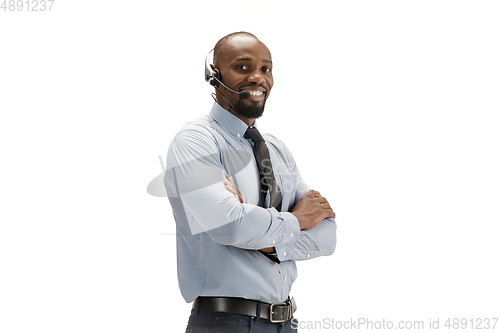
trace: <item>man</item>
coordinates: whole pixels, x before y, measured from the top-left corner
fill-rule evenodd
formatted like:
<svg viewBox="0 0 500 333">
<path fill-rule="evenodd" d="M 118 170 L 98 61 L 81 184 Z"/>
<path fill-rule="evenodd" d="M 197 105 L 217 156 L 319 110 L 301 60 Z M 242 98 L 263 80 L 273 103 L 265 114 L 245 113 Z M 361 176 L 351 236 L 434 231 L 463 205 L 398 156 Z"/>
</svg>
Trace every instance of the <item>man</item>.
<svg viewBox="0 0 500 333">
<path fill-rule="evenodd" d="M 186 332 L 249 332 L 296 332 L 291 320 L 295 305 L 288 295 L 297 275 L 295 261 L 333 254 L 336 243 L 335 215 L 327 200 L 317 191 L 309 190 L 302 180 L 293 158 L 285 145 L 271 134 L 260 135 L 255 120 L 261 116 L 273 85 L 271 54 L 265 45 L 252 34 L 241 32 L 231 34 L 221 39 L 214 48 L 214 63 L 209 66 L 207 77 L 216 88 L 216 100 L 210 114 L 187 124 L 174 136 L 167 155 L 167 169 L 164 179 L 176 222 L 179 288 L 187 303 L 194 301 Z"/>
</svg>

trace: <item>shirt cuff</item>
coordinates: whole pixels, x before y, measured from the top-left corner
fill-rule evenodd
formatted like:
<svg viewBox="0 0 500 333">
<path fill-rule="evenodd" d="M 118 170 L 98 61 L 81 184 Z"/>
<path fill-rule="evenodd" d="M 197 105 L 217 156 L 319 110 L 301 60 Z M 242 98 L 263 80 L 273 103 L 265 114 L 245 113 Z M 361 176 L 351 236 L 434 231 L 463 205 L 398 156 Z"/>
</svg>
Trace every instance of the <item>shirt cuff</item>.
<svg viewBox="0 0 500 333">
<path fill-rule="evenodd" d="M 285 223 L 285 240 L 279 245 L 275 246 L 276 255 L 280 261 L 290 260 L 293 256 L 294 246 L 294 241 L 298 239 L 300 235 L 300 226 L 298 220 L 292 213 L 286 212 L 282 212 L 280 213 Z"/>
<path fill-rule="evenodd" d="M 271 214 L 271 227 L 267 232 L 266 236 L 254 239 L 250 239 L 247 243 L 247 248 L 252 249 L 260 249 L 270 247 L 275 247 L 289 242 L 299 237 L 300 233 L 300 226 L 297 219 L 293 214 L 286 212 L 278 212 L 274 207 L 266 210 Z"/>
</svg>

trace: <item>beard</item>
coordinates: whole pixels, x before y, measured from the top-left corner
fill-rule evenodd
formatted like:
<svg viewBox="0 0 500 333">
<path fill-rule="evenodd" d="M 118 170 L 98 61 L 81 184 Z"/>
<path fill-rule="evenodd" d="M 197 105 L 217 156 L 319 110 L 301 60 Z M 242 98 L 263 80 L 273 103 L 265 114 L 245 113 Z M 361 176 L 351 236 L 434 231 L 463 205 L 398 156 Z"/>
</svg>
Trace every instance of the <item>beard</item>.
<svg viewBox="0 0 500 333">
<path fill-rule="evenodd" d="M 244 99 L 238 98 L 238 99 L 234 105 L 234 111 L 241 116 L 248 118 L 257 118 L 261 117 L 264 111 L 265 104 L 266 100 L 263 101 L 262 105 L 258 105 L 246 104 Z"/>
</svg>

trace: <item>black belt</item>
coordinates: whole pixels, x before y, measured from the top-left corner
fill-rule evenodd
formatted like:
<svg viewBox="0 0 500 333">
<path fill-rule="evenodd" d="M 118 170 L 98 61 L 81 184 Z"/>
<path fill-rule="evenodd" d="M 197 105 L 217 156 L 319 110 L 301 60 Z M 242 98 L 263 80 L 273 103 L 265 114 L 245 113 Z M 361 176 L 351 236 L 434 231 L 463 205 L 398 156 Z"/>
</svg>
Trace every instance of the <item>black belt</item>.
<svg viewBox="0 0 500 333">
<path fill-rule="evenodd" d="M 249 300 L 241 298 L 215 297 L 197 297 L 193 303 L 193 308 L 203 311 L 208 311 L 223 312 L 227 313 L 257 317 L 258 301 Z M 292 296 L 292 299 L 286 302 L 279 302 L 270 304 L 261 302 L 260 317 L 261 318 L 267 319 L 274 323 L 280 323 L 291 319 L 292 315 L 296 310 L 296 305 Z"/>
</svg>

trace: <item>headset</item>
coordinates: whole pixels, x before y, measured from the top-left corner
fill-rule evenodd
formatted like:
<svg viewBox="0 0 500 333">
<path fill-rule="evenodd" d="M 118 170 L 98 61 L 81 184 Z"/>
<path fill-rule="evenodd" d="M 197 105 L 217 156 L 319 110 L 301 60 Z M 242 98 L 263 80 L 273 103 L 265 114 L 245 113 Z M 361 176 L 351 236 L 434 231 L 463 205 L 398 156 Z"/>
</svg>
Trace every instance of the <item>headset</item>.
<svg viewBox="0 0 500 333">
<path fill-rule="evenodd" d="M 209 82 L 212 86 L 216 87 L 219 83 L 225 88 L 231 92 L 237 94 L 240 98 L 245 99 L 251 98 L 250 97 L 250 92 L 246 90 L 240 91 L 242 92 L 237 92 L 231 89 L 224 84 L 221 80 L 221 74 L 219 70 L 218 69 L 212 70 L 212 69 L 209 62 L 209 58 L 210 54 L 215 50 L 213 48 L 207 55 L 205 61 L 205 81 Z"/>
<path fill-rule="evenodd" d="M 209 58 L 210 54 L 215 50 L 213 48 L 207 55 L 205 61 L 205 81 L 209 82 L 213 87 L 217 86 L 218 82 L 216 81 L 220 82 L 221 78 L 220 72 L 218 69 L 212 70 L 212 69 L 209 62 Z"/>
</svg>

